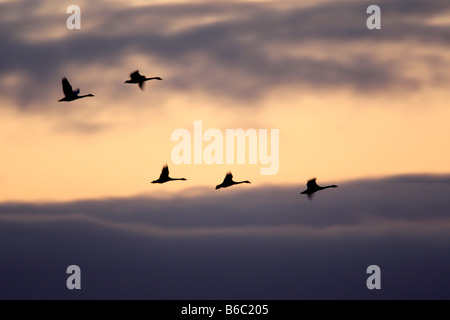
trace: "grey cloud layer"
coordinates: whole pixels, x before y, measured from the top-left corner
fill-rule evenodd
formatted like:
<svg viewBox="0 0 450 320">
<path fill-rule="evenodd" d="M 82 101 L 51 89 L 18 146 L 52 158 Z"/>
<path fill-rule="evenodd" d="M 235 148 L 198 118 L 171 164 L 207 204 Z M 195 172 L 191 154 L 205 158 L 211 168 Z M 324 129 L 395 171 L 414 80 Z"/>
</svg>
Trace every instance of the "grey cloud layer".
<svg viewBox="0 0 450 320">
<path fill-rule="evenodd" d="M 5 203 L 0 205 L 0 249 L 2 253 L 1 298 L 124 299 L 421 299 L 448 299 L 450 282 L 448 249 L 450 221 L 450 176 L 403 176 L 386 179 L 339 183 L 339 188 L 322 192 L 311 203 L 299 193 L 302 188 L 254 188 L 250 191 L 238 190 L 225 190 L 196 197 L 159 200 L 146 197 L 127 199 L 110 199 L 54 204 L 33 204 Z M 76 293 L 65 288 L 65 267 L 76 263 L 82 270 L 82 290 Z M 365 288 L 367 266 L 378 264 L 382 271 L 382 290 L 377 292 Z"/>
<path fill-rule="evenodd" d="M 21 11 L 27 2 L 1 3 L 2 11 L 9 12 L 13 6 L 16 12 L 24 12 L 22 19 L 12 22 L 6 19 L 6 13 L 0 20 L 0 38 L 2 45 L 1 73 L 23 71 L 28 77 L 23 80 L 28 92 L 21 91 L 15 98 L 26 106 L 30 97 L 59 82 L 63 67 L 69 63 L 77 64 L 83 73 L 83 65 L 100 64 L 109 68 L 131 53 L 142 53 L 176 70 L 166 84 L 178 90 L 200 89 L 205 92 L 216 93 L 240 100 L 258 97 L 273 88 L 293 86 L 329 89 L 347 87 L 360 92 L 372 93 L 385 90 L 418 88 L 425 80 L 404 75 L 405 61 L 411 64 L 418 62 L 428 65 L 425 60 L 442 59 L 440 54 L 423 57 L 410 56 L 387 56 L 383 49 L 384 43 L 403 43 L 412 49 L 433 44 L 447 51 L 449 34 L 448 28 L 427 23 L 428 19 L 450 11 L 450 3 L 441 1 L 424 4 L 420 1 L 381 1 L 377 4 L 383 9 L 382 31 L 370 32 L 365 26 L 367 2 L 353 1 L 321 3 L 314 6 L 306 7 L 291 2 L 287 8 L 282 8 L 276 3 L 207 3 L 153 6 L 134 8 L 109 7 L 106 2 L 98 1 L 81 11 L 87 28 L 60 39 L 43 40 L 32 43 L 23 40 L 23 34 L 30 30 L 43 28 L 47 22 L 51 29 L 65 28 L 65 12 L 43 18 L 30 9 Z M 313 54 L 293 55 L 292 51 L 313 48 L 318 44 L 323 46 L 316 49 L 330 50 L 320 58 Z M 430 65 L 427 71 L 436 82 L 448 82 L 450 75 L 440 73 Z M 367 43 L 366 49 L 352 50 L 352 46 L 360 41 Z M 199 24 L 202 18 L 211 20 Z M 8 94 L 4 88 L 0 88 L 2 94 Z"/>
<path fill-rule="evenodd" d="M 66 203 L 31 204 L 5 203 L 0 206 L 0 214 L 5 218 L 16 219 L 16 213 L 23 215 L 32 221 L 42 219 L 46 221 L 71 218 L 106 224 L 124 223 L 128 226 L 136 225 L 138 230 L 145 225 L 161 230 L 175 230 L 174 235 L 181 230 L 196 230 L 200 229 L 221 230 L 230 230 L 251 227 L 256 227 L 260 230 L 284 227 L 317 230 L 342 226 L 355 228 L 381 230 L 386 226 L 396 226 L 396 224 L 421 222 L 425 225 L 434 225 L 436 220 L 450 224 L 448 209 L 450 194 L 450 176 L 402 176 L 397 178 L 349 182 L 330 192 L 319 193 L 311 203 L 299 194 L 303 187 L 295 188 L 267 188 L 252 190 L 242 189 L 238 192 L 224 193 L 205 189 L 204 196 L 188 198 L 178 197 L 174 200 L 170 201 L 144 196 L 126 199 L 89 200 Z"/>
</svg>

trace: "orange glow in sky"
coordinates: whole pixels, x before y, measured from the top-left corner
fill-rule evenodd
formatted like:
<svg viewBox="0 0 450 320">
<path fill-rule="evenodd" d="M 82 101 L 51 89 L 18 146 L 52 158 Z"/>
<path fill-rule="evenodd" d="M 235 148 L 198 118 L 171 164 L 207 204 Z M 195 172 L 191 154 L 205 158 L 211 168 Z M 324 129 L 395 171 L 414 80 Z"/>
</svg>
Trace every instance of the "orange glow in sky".
<svg viewBox="0 0 450 320">
<path fill-rule="evenodd" d="M 100 8 L 83 1 L 81 5 L 83 17 L 81 31 L 68 31 L 63 23 L 68 14 L 55 12 L 45 5 L 29 16 L 34 18 L 14 33 L 15 40 L 35 49 L 38 56 L 42 47 L 54 45 L 60 55 L 71 48 L 66 42 L 74 41 L 84 47 L 87 58 L 69 59 L 61 66 L 49 65 L 52 77 L 42 74 L 47 90 L 41 95 L 33 95 L 25 102 L 21 87 L 28 74 L 26 68 L 8 69 L 0 74 L 0 151 L 0 201 L 52 201 L 151 194 L 155 196 L 200 187 L 213 189 L 230 169 L 238 179 L 252 181 L 251 187 L 270 185 L 298 185 L 300 190 L 310 177 L 326 182 L 409 173 L 448 173 L 450 158 L 448 143 L 450 137 L 449 82 L 448 68 L 429 65 L 438 60 L 444 65 L 449 63 L 447 44 L 428 44 L 406 40 L 401 43 L 380 37 L 379 42 L 373 40 L 376 31 L 364 30 L 365 12 L 360 13 L 361 29 L 368 34 L 357 41 L 349 40 L 343 44 L 338 40 L 321 38 L 290 42 L 275 34 L 251 25 L 253 12 L 249 6 L 258 5 L 258 1 L 234 2 L 246 5 L 235 10 L 231 2 L 217 11 L 208 7 L 201 20 L 198 12 L 185 9 L 187 14 L 172 15 L 173 6 L 161 0 L 154 3 L 160 15 L 167 14 L 163 27 L 156 29 L 157 15 L 148 18 L 130 5 L 117 1 L 105 10 L 106 18 L 118 18 L 116 33 L 107 31 L 111 21 L 91 18 Z M 193 133 L 194 121 L 202 121 L 204 129 L 219 129 L 224 135 L 226 129 L 279 129 L 279 172 L 274 175 L 260 175 L 261 164 L 173 164 L 171 150 L 177 143 L 171 140 L 172 131 L 183 128 Z M 367 59 L 399 76 L 406 83 L 374 90 L 353 88 L 346 68 L 362 78 L 358 68 L 351 68 L 359 60 Z M 187 50 L 175 60 L 166 59 L 157 46 L 154 52 L 147 52 L 126 41 L 133 29 L 161 45 L 181 51 L 188 39 L 206 46 L 205 51 Z M 57 102 L 62 96 L 60 79 L 66 75 L 75 88 L 80 87 L 82 94 L 93 93 L 94 97 L 68 103 Z M 143 92 L 136 86 L 123 83 L 136 68 L 148 76 L 161 76 L 163 81 L 147 82 Z M 223 69 L 211 56 L 206 44 L 214 42 L 214 31 L 223 36 L 224 61 Z M 290 58 L 295 64 L 309 58 L 316 71 L 303 70 L 311 76 L 290 74 L 289 67 L 278 71 Z M 271 76 L 255 75 L 245 68 L 262 57 L 273 63 Z M 164 164 L 168 164 L 172 176 L 189 180 L 154 186 L 150 182 L 158 177 Z M 113 47 L 122 39 L 126 47 L 116 59 L 102 58 L 102 41 Z M 287 8 L 270 1 L 262 1 L 256 10 L 269 10 L 272 4 L 275 12 L 289 17 Z M 237 28 L 236 23 L 248 28 L 230 40 L 222 30 Z M 320 80 L 305 81 L 335 72 L 327 86 Z M 12 14 L 1 16 L 0 20 L 19 24 Z M 256 52 L 249 49 L 259 36 L 260 47 Z M 327 69 L 331 63 L 340 65 L 345 71 Z M 378 79 L 373 86 L 381 86 L 390 79 Z M 137 0 L 140 10 L 153 7 Z M 448 21 L 442 15 L 425 21 Z M 277 72 L 284 72 L 288 80 L 280 81 Z M 99 50 L 97 61 L 88 53 Z M 246 87 L 258 93 L 246 96 Z M 314 6 L 305 2 L 298 9 Z M 24 58 L 29 65 L 33 54 Z M 283 2 L 290 10 L 296 6 Z M 390 27 L 388 19 L 382 31 Z M 242 45 L 236 51 L 230 45 Z M 116 35 L 117 40 L 105 41 Z M 369 72 L 364 77 L 376 77 Z"/>
</svg>

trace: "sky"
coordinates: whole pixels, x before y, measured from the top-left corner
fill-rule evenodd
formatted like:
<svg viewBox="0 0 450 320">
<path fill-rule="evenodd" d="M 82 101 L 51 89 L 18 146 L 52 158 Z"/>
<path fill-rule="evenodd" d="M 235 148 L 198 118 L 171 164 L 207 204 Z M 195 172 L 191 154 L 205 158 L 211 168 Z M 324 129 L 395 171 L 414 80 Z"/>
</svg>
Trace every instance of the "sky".
<svg viewBox="0 0 450 320">
<path fill-rule="evenodd" d="M 108 1 L 0 0 L 0 241 L 3 251 L 0 293 L 1 299 L 135 299 L 449 299 L 448 257 L 450 188 L 449 66 L 450 4 L 446 1 L 389 0 L 373 1 L 260 1 L 256 0 L 200 1 Z M 176 164 L 171 153 L 178 142 L 171 139 L 174 130 L 185 129 L 194 137 L 194 121 L 202 121 L 203 133 L 210 129 L 223 134 L 229 129 L 279 130 L 278 171 L 270 176 L 260 174 L 265 165 L 259 156 L 256 164 Z M 81 266 L 83 289 L 72 291 L 65 286 L 65 268 L 72 263 Z M 92 97 L 70 102 L 57 102 L 63 97 L 61 78 Z M 300 193 L 314 176 L 321 185 L 337 184 L 339 188 L 322 191 L 310 201 Z M 368 290 L 366 268 L 373 264 L 381 266 L 382 290 Z M 68 30 L 66 8 L 74 3 L 81 8 L 81 29 Z M 381 29 L 368 30 L 366 8 L 374 3 L 381 8 Z M 124 82 L 135 69 L 148 77 L 159 76 L 163 81 L 147 81 L 143 90 Z M 151 184 L 166 163 L 172 176 L 188 179 L 159 185 Z M 236 180 L 248 180 L 252 183 L 215 191 L 229 170 Z"/>
</svg>

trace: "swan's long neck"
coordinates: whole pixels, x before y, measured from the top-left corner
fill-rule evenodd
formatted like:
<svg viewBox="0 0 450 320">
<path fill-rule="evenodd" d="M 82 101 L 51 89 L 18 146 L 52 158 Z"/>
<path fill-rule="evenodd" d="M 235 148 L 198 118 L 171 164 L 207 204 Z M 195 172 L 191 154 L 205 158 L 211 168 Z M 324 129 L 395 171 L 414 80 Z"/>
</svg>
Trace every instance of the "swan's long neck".
<svg viewBox="0 0 450 320">
<path fill-rule="evenodd" d="M 238 181 L 240 182 L 235 182 L 235 184 L 249 183 L 251 182 L 248 181 Z"/>
</svg>

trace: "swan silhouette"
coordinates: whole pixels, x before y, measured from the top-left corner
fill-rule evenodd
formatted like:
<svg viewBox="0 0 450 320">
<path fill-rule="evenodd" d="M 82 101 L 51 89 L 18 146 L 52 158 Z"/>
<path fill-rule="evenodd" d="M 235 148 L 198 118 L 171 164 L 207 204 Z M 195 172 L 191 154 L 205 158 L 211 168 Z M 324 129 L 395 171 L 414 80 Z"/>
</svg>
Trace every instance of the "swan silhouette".
<svg viewBox="0 0 450 320">
<path fill-rule="evenodd" d="M 90 94 L 79 96 L 81 95 L 77 95 L 80 93 L 80 89 L 73 90 L 72 87 L 66 77 L 65 76 L 62 80 L 62 86 L 65 97 L 57 101 L 59 102 L 63 101 L 67 101 L 67 102 L 75 100 L 86 97 L 92 97 L 95 95 Z"/>
<path fill-rule="evenodd" d="M 316 178 L 312 178 L 314 179 L 310 179 L 307 183 L 307 189 L 300 193 L 302 194 L 306 194 L 311 201 L 312 199 L 312 198 L 315 192 L 329 188 L 334 188 L 338 187 L 335 185 L 331 185 L 322 187 L 316 184 Z"/>
<path fill-rule="evenodd" d="M 182 180 L 184 181 L 188 179 L 182 178 L 173 178 L 169 177 L 169 170 L 167 165 L 166 164 L 163 168 L 159 178 L 156 180 L 152 181 L 152 183 L 157 183 L 161 184 L 170 181 L 178 180 Z"/>
<path fill-rule="evenodd" d="M 144 84 L 145 81 L 152 80 L 162 80 L 162 78 L 158 77 L 154 77 L 148 78 L 140 74 L 138 70 L 137 70 L 130 74 L 130 79 L 125 81 L 125 83 L 129 83 L 133 84 L 137 83 L 139 86 L 141 90 L 143 90 Z"/>
<path fill-rule="evenodd" d="M 222 183 L 216 186 L 215 190 L 222 188 L 230 187 L 230 186 L 243 183 L 252 183 L 249 181 L 243 181 L 237 182 L 233 181 L 233 175 L 230 173 L 232 172 L 227 172 L 227 173 Z"/>
</svg>

